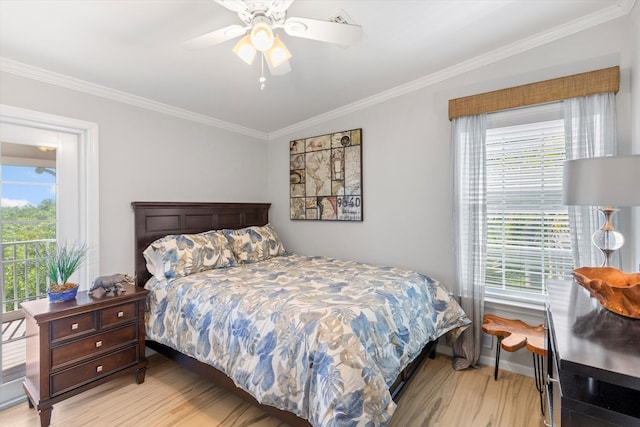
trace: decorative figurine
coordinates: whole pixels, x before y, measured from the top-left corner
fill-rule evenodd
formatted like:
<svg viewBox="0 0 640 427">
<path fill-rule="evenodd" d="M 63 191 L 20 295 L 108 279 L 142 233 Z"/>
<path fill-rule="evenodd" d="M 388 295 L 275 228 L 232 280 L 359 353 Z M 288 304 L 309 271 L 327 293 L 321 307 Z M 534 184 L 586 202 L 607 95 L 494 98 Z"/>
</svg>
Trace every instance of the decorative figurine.
<svg viewBox="0 0 640 427">
<path fill-rule="evenodd" d="M 105 294 L 112 292 L 116 295 L 119 293 L 121 294 L 127 292 L 123 285 L 124 284 L 133 284 L 134 280 L 131 276 L 124 274 L 114 274 L 107 276 L 101 276 L 97 278 L 93 281 L 92 285 L 88 293 L 92 295 L 95 289 L 102 288 Z"/>
</svg>

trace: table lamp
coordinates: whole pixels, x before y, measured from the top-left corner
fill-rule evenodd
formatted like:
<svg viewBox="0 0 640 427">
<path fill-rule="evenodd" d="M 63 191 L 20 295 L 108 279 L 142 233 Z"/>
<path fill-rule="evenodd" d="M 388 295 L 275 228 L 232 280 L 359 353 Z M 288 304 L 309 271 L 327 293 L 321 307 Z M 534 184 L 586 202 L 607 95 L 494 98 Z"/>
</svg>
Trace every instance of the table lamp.
<svg viewBox="0 0 640 427">
<path fill-rule="evenodd" d="M 640 155 L 629 155 L 625 156 L 609 156 L 569 160 L 565 162 L 563 180 L 563 204 L 569 205 L 598 206 L 599 211 L 604 213 L 605 221 L 601 228 L 592 235 L 592 243 L 601 250 L 604 255 L 603 267 L 610 267 L 610 255 L 624 245 L 624 237 L 620 232 L 616 231 L 611 221 L 612 215 L 619 210 L 615 207 L 632 206 L 640 206 Z"/>
</svg>

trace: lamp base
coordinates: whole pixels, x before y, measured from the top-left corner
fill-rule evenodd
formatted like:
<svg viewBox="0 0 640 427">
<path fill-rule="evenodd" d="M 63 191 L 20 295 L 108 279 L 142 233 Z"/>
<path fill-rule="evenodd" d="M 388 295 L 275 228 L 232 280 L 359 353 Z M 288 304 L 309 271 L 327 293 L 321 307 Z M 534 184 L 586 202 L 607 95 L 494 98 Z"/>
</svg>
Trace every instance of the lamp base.
<svg viewBox="0 0 640 427">
<path fill-rule="evenodd" d="M 597 209 L 605 215 L 605 221 L 601 228 L 592 235 L 592 243 L 601 250 L 604 256 L 602 267 L 609 267 L 611 254 L 622 247 L 624 244 L 624 238 L 622 234 L 616 230 L 611 221 L 612 215 L 619 210 L 609 206 Z"/>
</svg>

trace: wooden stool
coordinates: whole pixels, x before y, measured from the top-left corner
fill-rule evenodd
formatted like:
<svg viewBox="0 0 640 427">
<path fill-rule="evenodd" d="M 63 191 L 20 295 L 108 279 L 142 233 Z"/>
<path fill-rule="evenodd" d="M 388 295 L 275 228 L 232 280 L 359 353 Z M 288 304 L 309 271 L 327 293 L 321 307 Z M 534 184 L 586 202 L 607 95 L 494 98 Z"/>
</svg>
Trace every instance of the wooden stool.
<svg viewBox="0 0 640 427">
<path fill-rule="evenodd" d="M 531 326 L 520 320 L 502 318 L 498 316 L 487 314 L 483 318 L 482 330 L 488 334 L 498 336 L 494 374 L 494 379 L 497 380 L 500 355 L 500 349 L 502 348 L 507 351 L 514 352 L 526 346 L 528 350 L 532 352 L 534 372 L 536 387 L 540 395 L 541 412 L 544 416 L 543 394 L 545 387 L 545 382 L 543 374 L 543 358 L 546 354 L 544 342 L 544 330 L 543 325 Z"/>
</svg>

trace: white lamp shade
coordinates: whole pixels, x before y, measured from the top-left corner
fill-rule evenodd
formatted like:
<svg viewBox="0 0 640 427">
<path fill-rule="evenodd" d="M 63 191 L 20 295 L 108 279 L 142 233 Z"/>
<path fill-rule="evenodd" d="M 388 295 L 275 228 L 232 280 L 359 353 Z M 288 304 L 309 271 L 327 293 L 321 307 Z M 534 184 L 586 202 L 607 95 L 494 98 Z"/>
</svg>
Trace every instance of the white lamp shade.
<svg viewBox="0 0 640 427">
<path fill-rule="evenodd" d="M 256 50 L 251 43 L 250 36 L 247 34 L 237 43 L 233 49 L 233 52 L 245 62 L 251 66 L 256 54 Z"/>
<path fill-rule="evenodd" d="M 282 42 L 276 35 L 274 43 L 271 49 L 266 52 L 266 58 L 272 68 L 275 68 L 287 61 L 291 58 L 291 54 L 284 44 Z"/>
<path fill-rule="evenodd" d="M 269 50 L 273 46 L 274 42 L 274 35 L 271 29 L 267 23 L 263 22 L 259 22 L 255 24 L 250 33 L 250 38 L 253 45 L 256 49 L 262 52 Z"/>
<path fill-rule="evenodd" d="M 628 206 L 640 206 L 640 155 L 614 156 L 579 159 L 566 161 L 564 166 L 563 187 L 563 204 L 568 205 L 605 206 L 617 207 Z"/>
</svg>

